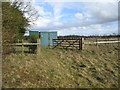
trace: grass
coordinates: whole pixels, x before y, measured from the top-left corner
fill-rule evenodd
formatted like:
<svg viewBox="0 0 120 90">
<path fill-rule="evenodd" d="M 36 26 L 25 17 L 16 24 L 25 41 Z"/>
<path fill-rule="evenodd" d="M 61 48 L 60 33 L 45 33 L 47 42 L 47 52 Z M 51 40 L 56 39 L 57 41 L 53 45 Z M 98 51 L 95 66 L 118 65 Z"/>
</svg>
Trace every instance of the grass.
<svg viewBox="0 0 120 90">
<path fill-rule="evenodd" d="M 32 54 L 27 54 L 23 55 L 19 54 L 12 54 L 7 58 L 3 61 L 3 87 L 6 88 L 53 88 L 51 87 L 60 88 L 116 88 L 118 85 L 118 67 L 119 69 L 118 60 L 118 45 L 116 44 L 101 44 L 97 47 L 94 45 L 86 45 L 84 50 L 82 51 L 71 50 L 53 49 L 42 48 L 41 50 L 41 54 L 40 55 Z"/>
</svg>

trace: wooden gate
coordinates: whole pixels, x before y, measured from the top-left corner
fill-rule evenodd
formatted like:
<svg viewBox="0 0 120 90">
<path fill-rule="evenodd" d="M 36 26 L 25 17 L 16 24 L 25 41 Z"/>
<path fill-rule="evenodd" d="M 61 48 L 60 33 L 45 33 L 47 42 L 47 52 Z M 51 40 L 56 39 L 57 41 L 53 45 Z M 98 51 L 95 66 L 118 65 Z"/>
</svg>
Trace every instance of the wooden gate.
<svg viewBox="0 0 120 90">
<path fill-rule="evenodd" d="M 75 49 L 82 50 L 82 38 L 78 38 L 80 39 L 53 39 L 53 44 L 54 48 L 59 47 L 59 48 L 70 49 Z"/>
</svg>

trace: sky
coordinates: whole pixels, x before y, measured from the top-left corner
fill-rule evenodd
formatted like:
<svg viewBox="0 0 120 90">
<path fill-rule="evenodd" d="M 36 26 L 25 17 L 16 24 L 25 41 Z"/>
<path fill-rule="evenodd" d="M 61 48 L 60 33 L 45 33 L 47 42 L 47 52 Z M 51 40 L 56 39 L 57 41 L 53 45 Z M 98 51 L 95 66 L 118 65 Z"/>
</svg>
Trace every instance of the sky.
<svg viewBox="0 0 120 90">
<path fill-rule="evenodd" d="M 39 16 L 37 20 L 33 22 L 35 24 L 31 24 L 30 29 L 30 30 L 41 31 L 57 31 L 59 36 L 70 35 L 86 35 L 84 36 L 93 35 L 105 35 L 114 34 L 118 34 L 118 1 L 120 0 L 102 0 L 104 1 L 98 0 L 59 0 L 33 0 L 32 3 L 32 5 L 38 13 Z"/>
</svg>

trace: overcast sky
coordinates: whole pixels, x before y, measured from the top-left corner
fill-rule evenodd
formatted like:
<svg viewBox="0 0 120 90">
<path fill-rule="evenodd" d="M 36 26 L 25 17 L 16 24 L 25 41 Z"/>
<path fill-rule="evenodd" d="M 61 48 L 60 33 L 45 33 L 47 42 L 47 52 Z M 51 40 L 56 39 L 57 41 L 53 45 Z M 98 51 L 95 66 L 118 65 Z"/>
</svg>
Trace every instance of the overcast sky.
<svg viewBox="0 0 120 90">
<path fill-rule="evenodd" d="M 118 31 L 118 0 L 103 0 L 103 2 L 100 0 L 101 1 L 95 0 L 73 0 L 75 1 L 69 0 L 40 0 L 33 0 L 32 4 L 34 8 L 38 11 L 39 16 L 38 20 L 36 20 L 34 25 L 31 25 L 31 30 L 37 30 L 48 31 L 52 30 L 58 31 L 58 35 L 106 35 L 116 33 L 117 35 Z"/>
</svg>

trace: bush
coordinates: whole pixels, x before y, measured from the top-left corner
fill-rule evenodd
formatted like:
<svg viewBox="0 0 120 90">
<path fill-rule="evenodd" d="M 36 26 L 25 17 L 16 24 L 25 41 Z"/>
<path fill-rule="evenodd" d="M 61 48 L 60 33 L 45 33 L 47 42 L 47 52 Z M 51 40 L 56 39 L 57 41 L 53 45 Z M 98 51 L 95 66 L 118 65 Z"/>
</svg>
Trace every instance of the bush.
<svg viewBox="0 0 120 90">
<path fill-rule="evenodd" d="M 30 35 L 29 42 L 32 43 L 37 43 L 38 36 L 36 35 Z M 37 46 L 35 44 L 34 46 L 30 46 L 29 49 L 32 50 L 32 51 L 34 54 L 37 48 Z"/>
<path fill-rule="evenodd" d="M 38 36 L 33 34 L 34 35 L 30 35 L 29 40 L 30 43 L 37 43 Z"/>
</svg>

